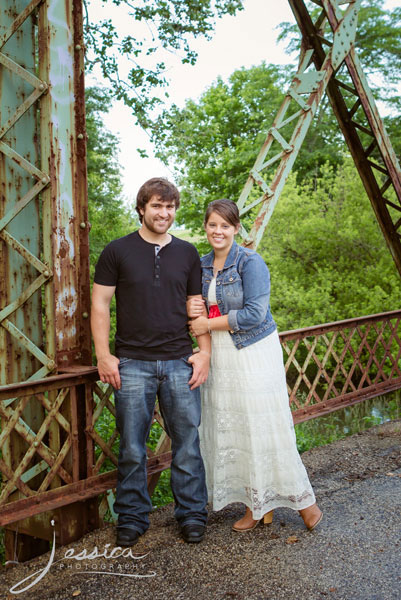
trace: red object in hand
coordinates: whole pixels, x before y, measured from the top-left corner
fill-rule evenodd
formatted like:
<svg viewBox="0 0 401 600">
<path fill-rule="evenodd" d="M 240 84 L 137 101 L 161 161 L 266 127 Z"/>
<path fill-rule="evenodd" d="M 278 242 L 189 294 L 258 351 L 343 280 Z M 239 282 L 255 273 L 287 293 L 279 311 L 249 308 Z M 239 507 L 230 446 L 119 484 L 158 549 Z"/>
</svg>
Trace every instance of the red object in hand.
<svg viewBox="0 0 401 600">
<path fill-rule="evenodd" d="M 215 318 L 221 316 L 222 316 L 217 305 L 211 305 L 209 311 L 208 318 Z"/>
</svg>

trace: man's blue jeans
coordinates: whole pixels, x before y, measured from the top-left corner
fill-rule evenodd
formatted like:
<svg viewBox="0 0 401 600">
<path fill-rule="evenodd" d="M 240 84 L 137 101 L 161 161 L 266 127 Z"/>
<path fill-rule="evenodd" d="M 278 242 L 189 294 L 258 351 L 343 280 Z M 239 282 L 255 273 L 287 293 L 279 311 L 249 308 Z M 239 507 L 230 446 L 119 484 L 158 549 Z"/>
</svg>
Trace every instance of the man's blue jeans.
<svg viewBox="0 0 401 600">
<path fill-rule="evenodd" d="M 167 433 L 172 441 L 171 487 L 175 501 L 175 517 L 181 525 L 190 523 L 205 524 L 207 516 L 207 494 L 203 461 L 200 453 L 198 428 L 200 424 L 200 395 L 199 388 L 191 391 L 188 382 L 192 375 L 192 366 L 185 357 L 177 360 L 149 361 L 121 358 L 119 366 L 121 381 L 121 388 L 115 391 L 116 419 L 117 428 L 120 434 L 120 444 L 117 491 L 114 509 L 118 516 L 118 527 L 131 527 L 143 534 L 149 526 L 148 514 L 152 507 L 147 488 L 146 463 L 146 444 L 153 417 L 156 395 L 159 400 L 159 405 Z"/>
</svg>

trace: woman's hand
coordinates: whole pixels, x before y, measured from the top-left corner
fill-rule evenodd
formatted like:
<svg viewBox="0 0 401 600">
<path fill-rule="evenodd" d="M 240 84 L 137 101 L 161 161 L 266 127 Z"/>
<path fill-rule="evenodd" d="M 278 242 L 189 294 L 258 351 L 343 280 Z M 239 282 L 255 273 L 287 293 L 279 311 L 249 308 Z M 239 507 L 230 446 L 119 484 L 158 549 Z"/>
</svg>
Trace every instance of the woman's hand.
<svg viewBox="0 0 401 600">
<path fill-rule="evenodd" d="M 209 332 L 208 324 L 208 320 L 207 317 L 201 316 L 197 318 L 196 318 L 191 321 L 188 322 L 189 328 L 192 335 L 196 337 L 202 335 Z"/>
<path fill-rule="evenodd" d="M 207 314 L 204 300 L 200 298 L 189 298 L 186 303 L 187 307 L 187 311 L 188 317 L 192 318 L 196 318 L 200 316 L 207 316 Z"/>
</svg>

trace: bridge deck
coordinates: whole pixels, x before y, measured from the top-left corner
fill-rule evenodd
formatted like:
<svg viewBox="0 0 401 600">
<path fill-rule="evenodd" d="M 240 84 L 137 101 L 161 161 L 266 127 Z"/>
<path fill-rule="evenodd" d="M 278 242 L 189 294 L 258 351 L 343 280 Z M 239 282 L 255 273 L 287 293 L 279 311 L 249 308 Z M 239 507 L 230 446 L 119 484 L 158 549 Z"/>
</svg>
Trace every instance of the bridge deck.
<svg viewBox="0 0 401 600">
<path fill-rule="evenodd" d="M 241 513 L 240 505 L 232 505 L 222 511 L 210 515 L 207 537 L 200 546 L 188 545 L 181 541 L 170 505 L 154 512 L 150 529 L 133 550 L 140 558 L 132 568 L 133 561 L 127 559 L 80 561 L 65 559 L 54 565 L 48 574 L 32 589 L 22 594 L 43 600 L 59 600 L 77 596 L 85 599 L 102 597 L 103 600 L 150 599 L 220 600 L 225 599 L 250 600 L 297 600 L 301 598 L 345 600 L 399 600 L 400 587 L 401 473 L 401 420 L 371 428 L 366 432 L 302 454 L 320 503 L 324 511 L 324 520 L 318 530 L 308 533 L 297 513 L 286 509 L 277 509 L 272 526 L 257 528 L 249 534 L 236 534 L 231 531 L 231 524 Z M 40 568 L 44 568 L 49 559 L 49 554 L 0 573 L 0 595 L 6 598 L 10 587 Z M 108 526 L 69 546 L 77 553 L 83 550 L 92 551 L 95 545 L 101 554 L 109 543 L 109 553 L 114 546 L 114 529 Z M 154 572 L 154 577 L 134 578 L 81 573 L 84 570 L 112 571 L 127 574 L 148 575 Z M 57 548 L 55 560 L 64 558 L 67 547 Z"/>
</svg>

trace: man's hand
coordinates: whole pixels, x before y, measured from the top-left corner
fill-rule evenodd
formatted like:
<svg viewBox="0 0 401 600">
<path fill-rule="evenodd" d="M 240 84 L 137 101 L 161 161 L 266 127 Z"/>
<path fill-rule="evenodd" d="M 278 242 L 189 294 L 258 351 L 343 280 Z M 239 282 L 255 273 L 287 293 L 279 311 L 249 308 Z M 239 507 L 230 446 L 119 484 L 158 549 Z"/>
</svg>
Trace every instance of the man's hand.
<svg viewBox="0 0 401 600">
<path fill-rule="evenodd" d="M 119 371 L 118 367 L 120 360 L 111 354 L 109 355 L 98 359 L 98 363 L 97 366 L 100 378 L 103 383 L 108 383 L 112 385 L 115 389 L 120 389 L 121 383 Z"/>
<path fill-rule="evenodd" d="M 209 371 L 210 356 L 208 352 L 200 351 L 193 354 L 189 357 L 188 362 L 192 363 L 193 369 L 193 373 L 191 378 L 189 381 L 190 388 L 191 390 L 195 389 L 205 382 L 207 379 Z"/>
<path fill-rule="evenodd" d="M 196 318 L 200 316 L 204 316 L 207 317 L 207 313 L 206 309 L 205 302 L 202 298 L 198 297 L 192 297 L 188 299 L 186 304 L 188 317 L 192 318 Z"/>
</svg>

